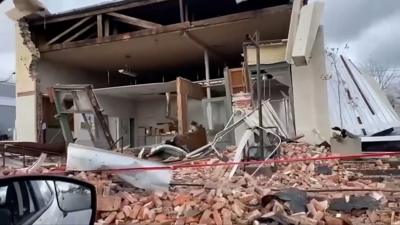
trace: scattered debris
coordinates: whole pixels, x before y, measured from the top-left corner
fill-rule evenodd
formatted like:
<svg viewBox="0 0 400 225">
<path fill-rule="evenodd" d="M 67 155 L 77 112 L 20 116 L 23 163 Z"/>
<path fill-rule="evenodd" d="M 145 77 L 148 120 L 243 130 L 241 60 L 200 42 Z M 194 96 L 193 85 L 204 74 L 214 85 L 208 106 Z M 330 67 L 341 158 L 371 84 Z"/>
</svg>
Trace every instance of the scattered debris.
<svg viewBox="0 0 400 225">
<path fill-rule="evenodd" d="M 307 193 L 304 191 L 299 190 L 295 188 L 291 188 L 287 189 L 272 195 L 267 195 L 263 197 L 262 196 L 261 202 L 263 206 L 265 206 L 269 204 L 272 200 L 281 200 L 289 203 L 290 209 L 293 213 L 297 213 L 306 212 L 306 206 L 308 202 L 307 197 Z"/>
<path fill-rule="evenodd" d="M 98 148 L 85 146 L 74 144 L 69 144 L 68 149 L 66 168 L 67 171 L 89 171 L 109 169 L 120 169 L 136 167 L 157 167 L 162 166 L 162 164 L 127 156 L 117 153 L 100 149 Z M 122 171 L 117 173 L 119 177 L 134 186 L 145 189 L 156 190 L 167 190 L 169 186 L 171 178 L 171 171 L 165 170 L 141 170 L 137 171 Z"/>
<path fill-rule="evenodd" d="M 346 196 L 343 198 L 331 199 L 329 209 L 332 210 L 345 212 L 349 213 L 353 210 L 373 210 L 379 207 L 379 201 L 372 197 L 368 196 Z"/>
<path fill-rule="evenodd" d="M 279 164 L 276 171 L 271 177 L 259 176 L 251 176 L 238 169 L 229 180 L 230 167 L 224 166 L 192 168 L 182 168 L 168 172 L 171 176 L 169 181 L 148 174 L 142 179 L 148 182 L 155 182 L 155 178 L 164 183 L 167 188 L 146 191 L 132 186 L 141 186 L 142 178 L 127 180 L 122 177 L 120 172 L 76 172 L 69 172 L 71 176 L 90 182 L 96 187 L 98 202 L 98 224 L 213 224 L 217 225 L 232 224 L 278 224 L 313 225 L 324 224 L 328 225 L 395 224 L 400 218 L 398 213 L 400 196 L 398 179 L 392 176 L 383 183 L 371 181 L 362 177 L 357 178 L 352 171 L 364 169 L 387 169 L 398 164 L 380 160 L 364 160 L 356 162 L 334 160 L 322 162 L 299 162 Z M 328 149 L 300 143 L 282 144 L 281 158 L 292 158 L 321 157 L 330 155 Z M 81 149 L 76 147 L 76 152 L 69 155 L 67 168 L 71 166 L 71 156 L 83 157 L 90 152 L 90 159 L 79 160 L 79 166 L 85 166 L 85 161 L 95 162 L 102 157 L 103 151 Z M 106 159 L 118 163 L 129 161 L 129 163 L 148 162 L 108 151 L 103 152 L 108 153 Z M 189 161 L 189 165 L 223 163 L 219 159 L 211 157 Z M 235 147 L 228 147 L 224 152 L 224 156 L 232 161 L 235 154 Z M 3 169 L 0 174 L 6 175 L 30 172 L 14 169 Z M 43 168 L 46 164 L 36 170 L 44 173 L 57 169 L 55 165 Z M 316 168 L 323 165 L 331 169 L 331 175 L 326 175 Z M 120 168 L 127 166 L 119 164 Z M 105 169 L 100 165 L 98 169 Z"/>
<path fill-rule="evenodd" d="M 332 169 L 327 165 L 317 165 L 315 168 L 315 172 L 323 175 L 332 175 Z"/>
</svg>

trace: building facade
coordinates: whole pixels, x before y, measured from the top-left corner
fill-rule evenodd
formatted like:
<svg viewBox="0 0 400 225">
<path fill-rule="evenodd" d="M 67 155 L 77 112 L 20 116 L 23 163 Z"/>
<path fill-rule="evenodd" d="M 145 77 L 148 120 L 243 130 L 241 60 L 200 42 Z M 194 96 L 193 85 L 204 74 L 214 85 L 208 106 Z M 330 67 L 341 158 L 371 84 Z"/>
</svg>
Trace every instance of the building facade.
<svg viewBox="0 0 400 225">
<path fill-rule="evenodd" d="M 285 43 L 282 54 L 277 55 L 272 61 L 267 57 L 260 63 L 273 74 L 273 82 L 269 86 L 264 82 L 264 90 L 273 89 L 267 97 L 277 102 L 286 99 L 291 108 L 286 112 L 293 121 L 291 129 L 310 143 L 318 143 L 329 138 L 329 121 L 326 90 L 323 30 L 319 23 L 323 7 L 319 3 L 304 5 L 304 1 L 276 0 L 272 1 L 250 0 L 239 3 L 234 0 L 222 1 L 206 0 L 184 1 L 163 0 L 131 1 L 127 0 L 110 3 L 43 17 L 40 13 L 33 13 L 18 21 L 17 32 L 17 112 L 16 127 L 18 140 L 40 142 L 53 138 L 60 128 L 54 120 L 54 111 L 49 94 L 50 88 L 57 84 L 92 84 L 104 113 L 109 119 L 110 128 L 115 140 L 123 136 L 129 145 L 155 144 L 161 139 L 160 130 L 165 131 L 164 124 L 177 123 L 176 132 L 187 133 L 191 121 L 196 121 L 213 134 L 223 127 L 232 112 L 232 89 L 254 93 L 254 79 L 248 62 L 252 54 L 245 54 L 244 47 L 250 36 L 258 32 L 261 43 Z M 239 80 L 247 80 L 246 88 L 232 87 L 233 71 L 240 71 Z M 74 116 L 74 130 L 77 135 L 81 128 L 81 116 Z M 178 76 L 190 82 L 178 82 Z M 280 66 L 272 66 L 278 62 Z"/>
</svg>

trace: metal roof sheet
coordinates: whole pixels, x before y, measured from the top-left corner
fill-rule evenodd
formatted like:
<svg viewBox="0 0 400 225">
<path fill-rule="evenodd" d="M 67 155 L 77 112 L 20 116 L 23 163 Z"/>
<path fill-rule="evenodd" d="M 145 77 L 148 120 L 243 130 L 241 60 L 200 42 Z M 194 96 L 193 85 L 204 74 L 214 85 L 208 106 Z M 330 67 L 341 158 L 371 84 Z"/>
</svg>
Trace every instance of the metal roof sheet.
<svg viewBox="0 0 400 225">
<path fill-rule="evenodd" d="M 364 74 L 354 65 L 350 59 L 340 56 L 335 60 L 331 58 L 330 62 L 332 66 L 332 72 L 331 77 L 328 81 L 328 91 L 330 114 L 330 120 L 332 127 L 339 127 L 360 136 L 370 136 L 385 130 L 396 127 L 400 127 L 400 117 L 394 110 L 383 91 L 379 87 L 377 82 L 368 74 Z"/>
</svg>

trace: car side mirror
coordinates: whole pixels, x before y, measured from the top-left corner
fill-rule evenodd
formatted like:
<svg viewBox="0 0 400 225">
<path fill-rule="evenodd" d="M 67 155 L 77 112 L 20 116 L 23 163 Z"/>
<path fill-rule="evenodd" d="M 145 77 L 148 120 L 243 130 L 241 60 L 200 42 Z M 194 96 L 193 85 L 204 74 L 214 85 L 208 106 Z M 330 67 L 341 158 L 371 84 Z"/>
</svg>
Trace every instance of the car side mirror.
<svg viewBox="0 0 400 225">
<path fill-rule="evenodd" d="M 91 189 L 86 186 L 79 184 L 69 182 L 61 181 L 54 181 L 56 192 L 59 208 L 66 213 L 84 210 L 91 209 Z"/>
<path fill-rule="evenodd" d="M 28 175 L 26 176 L 20 176 L 4 177 L 0 179 L 0 221 L 6 222 L 6 225 L 17 224 L 73 224 L 90 225 L 94 224 L 96 212 L 96 191 L 93 185 L 82 181 L 67 177 L 46 175 Z M 8 217 L 6 221 L 5 217 Z"/>
</svg>

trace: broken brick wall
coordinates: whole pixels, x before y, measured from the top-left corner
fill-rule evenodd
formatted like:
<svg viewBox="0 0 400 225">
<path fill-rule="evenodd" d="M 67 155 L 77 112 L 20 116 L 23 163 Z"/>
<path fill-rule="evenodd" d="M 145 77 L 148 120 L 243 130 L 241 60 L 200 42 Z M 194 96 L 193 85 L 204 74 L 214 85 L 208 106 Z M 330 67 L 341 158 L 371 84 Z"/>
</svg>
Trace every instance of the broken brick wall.
<svg viewBox="0 0 400 225">
<path fill-rule="evenodd" d="M 37 90 L 38 81 L 36 69 L 38 61 L 40 57 L 40 53 L 31 39 L 31 34 L 28 23 L 22 19 L 16 25 L 16 100 L 16 139 L 22 141 L 38 141 L 38 124 L 40 120 L 39 116 L 36 111 L 41 101 L 38 97 Z"/>
</svg>

